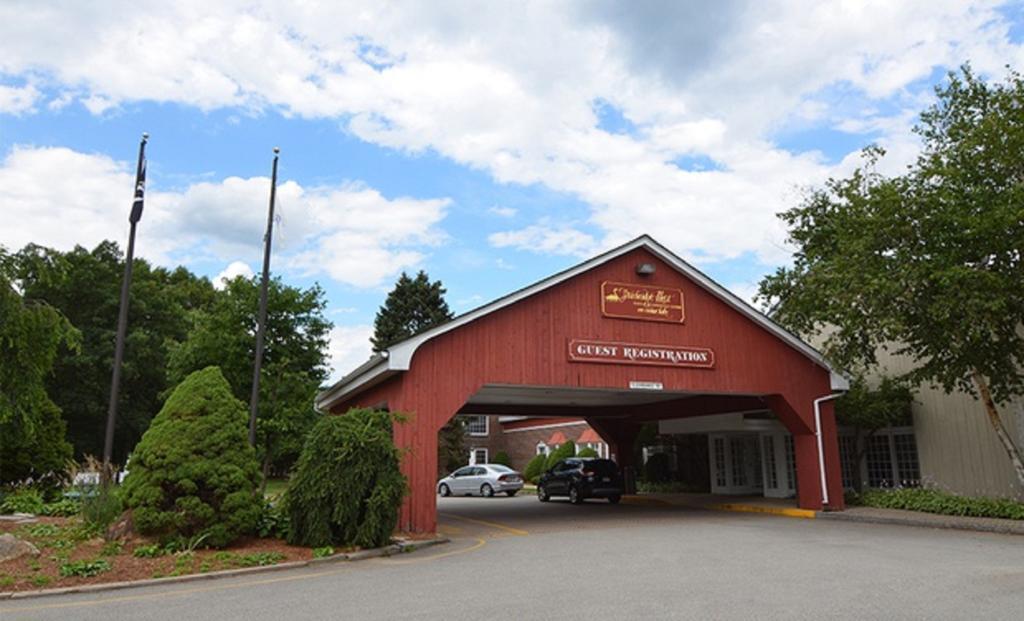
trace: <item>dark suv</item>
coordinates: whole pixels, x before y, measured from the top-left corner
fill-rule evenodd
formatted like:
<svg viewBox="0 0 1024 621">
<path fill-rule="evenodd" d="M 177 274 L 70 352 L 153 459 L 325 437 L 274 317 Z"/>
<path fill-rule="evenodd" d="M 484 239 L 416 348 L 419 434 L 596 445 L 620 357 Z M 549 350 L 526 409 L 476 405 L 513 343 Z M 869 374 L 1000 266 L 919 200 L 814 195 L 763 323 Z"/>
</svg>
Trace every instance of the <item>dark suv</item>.
<svg viewBox="0 0 1024 621">
<path fill-rule="evenodd" d="M 542 502 L 546 502 L 553 496 L 567 496 L 573 504 L 578 504 L 587 498 L 605 498 L 612 504 L 618 503 L 623 493 L 623 480 L 618 468 L 614 462 L 608 459 L 590 458 L 567 458 L 556 463 L 554 467 L 539 477 L 537 485 L 538 498 Z"/>
</svg>

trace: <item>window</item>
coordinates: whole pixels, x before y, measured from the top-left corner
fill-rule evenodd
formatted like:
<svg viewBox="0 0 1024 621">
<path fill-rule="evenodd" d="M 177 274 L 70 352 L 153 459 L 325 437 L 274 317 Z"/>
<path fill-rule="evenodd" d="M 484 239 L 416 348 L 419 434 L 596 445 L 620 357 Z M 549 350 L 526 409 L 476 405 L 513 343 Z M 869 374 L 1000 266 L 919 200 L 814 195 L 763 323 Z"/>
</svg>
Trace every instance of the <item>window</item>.
<svg viewBox="0 0 1024 621">
<path fill-rule="evenodd" d="M 888 429 L 880 430 L 869 439 L 866 457 L 867 483 L 869 487 L 886 487 L 890 486 L 915 487 L 920 486 L 920 470 L 915 438 L 912 430 L 905 428 L 901 430 Z"/>
<path fill-rule="evenodd" d="M 787 434 L 785 437 L 784 442 L 786 465 L 786 481 L 788 489 L 796 489 L 797 482 L 795 466 L 795 450 L 792 436 Z"/>
<path fill-rule="evenodd" d="M 716 485 L 722 487 L 727 485 L 726 473 L 725 446 L 723 438 L 714 438 L 714 456 L 716 480 Z"/>
<path fill-rule="evenodd" d="M 920 485 L 920 471 L 915 436 L 911 433 L 901 433 L 892 435 L 894 443 L 894 449 L 900 485 L 910 487 L 916 487 Z"/>
<path fill-rule="evenodd" d="M 767 487 L 770 489 L 778 489 L 778 475 L 776 467 L 776 460 L 774 442 L 774 437 L 769 435 L 763 436 L 763 448 L 765 459 L 765 466 L 767 477 Z"/>
<path fill-rule="evenodd" d="M 488 459 L 488 450 L 485 448 L 475 448 L 471 450 L 470 456 L 470 460 L 471 464 L 483 464 L 487 463 Z"/>
<path fill-rule="evenodd" d="M 856 469 L 856 437 L 852 435 L 839 435 L 839 446 L 842 486 L 847 489 L 853 489 Z"/>
<path fill-rule="evenodd" d="M 733 486 L 742 487 L 747 485 L 747 480 L 745 464 L 745 444 L 742 439 L 734 438 L 730 442 L 731 461 L 732 469 L 731 476 Z"/>
<path fill-rule="evenodd" d="M 488 417 L 484 415 L 472 415 L 466 417 L 466 432 L 472 436 L 488 436 Z"/>
<path fill-rule="evenodd" d="M 454 477 L 462 477 L 467 476 L 471 474 L 473 469 L 472 467 L 464 467 L 455 471 L 452 475 Z"/>
<path fill-rule="evenodd" d="M 873 487 L 888 487 L 894 485 L 893 468 L 890 449 L 890 439 L 888 435 L 880 434 L 871 437 L 868 442 L 867 455 L 868 486 Z"/>
<path fill-rule="evenodd" d="M 547 445 L 543 442 L 539 442 L 536 446 L 536 455 L 549 455 L 549 449 Z"/>
</svg>

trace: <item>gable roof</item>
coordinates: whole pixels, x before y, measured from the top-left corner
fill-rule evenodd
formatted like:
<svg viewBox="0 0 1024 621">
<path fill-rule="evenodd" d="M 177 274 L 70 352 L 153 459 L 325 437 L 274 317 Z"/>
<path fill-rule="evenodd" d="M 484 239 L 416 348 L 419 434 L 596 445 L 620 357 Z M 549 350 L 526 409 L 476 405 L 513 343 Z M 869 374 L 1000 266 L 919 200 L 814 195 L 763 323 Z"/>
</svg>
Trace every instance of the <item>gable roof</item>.
<svg viewBox="0 0 1024 621">
<path fill-rule="evenodd" d="M 381 354 L 376 355 L 317 396 L 315 402 L 316 409 L 327 408 L 343 398 L 370 387 L 398 373 L 409 370 L 415 351 L 427 341 L 552 287 L 637 249 L 646 249 L 711 294 L 830 372 L 832 390 L 846 390 L 849 386 L 848 379 L 832 367 L 818 351 L 666 248 L 647 234 L 565 270 L 468 312 L 438 326 L 395 344 Z"/>
</svg>

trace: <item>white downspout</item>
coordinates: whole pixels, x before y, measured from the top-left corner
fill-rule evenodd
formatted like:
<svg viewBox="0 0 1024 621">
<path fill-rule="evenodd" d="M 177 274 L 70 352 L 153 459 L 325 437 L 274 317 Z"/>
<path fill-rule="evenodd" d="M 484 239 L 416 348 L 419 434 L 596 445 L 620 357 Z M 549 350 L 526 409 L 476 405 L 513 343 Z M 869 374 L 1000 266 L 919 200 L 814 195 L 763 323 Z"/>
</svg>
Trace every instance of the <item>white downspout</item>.
<svg viewBox="0 0 1024 621">
<path fill-rule="evenodd" d="M 815 423 L 815 431 L 819 461 L 820 481 L 823 505 L 830 505 L 827 485 L 824 458 L 823 441 L 821 427 L 821 415 L 820 404 L 826 401 L 836 399 L 845 393 L 834 393 L 813 400 Z"/>
</svg>

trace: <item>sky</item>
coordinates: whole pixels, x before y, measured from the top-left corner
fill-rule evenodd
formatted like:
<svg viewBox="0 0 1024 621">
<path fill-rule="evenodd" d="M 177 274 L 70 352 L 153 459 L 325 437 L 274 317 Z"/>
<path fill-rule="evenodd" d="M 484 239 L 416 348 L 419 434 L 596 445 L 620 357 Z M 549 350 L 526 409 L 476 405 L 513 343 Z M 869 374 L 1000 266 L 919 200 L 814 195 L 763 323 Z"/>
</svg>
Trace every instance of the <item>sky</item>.
<svg viewBox="0 0 1024 621">
<path fill-rule="evenodd" d="M 806 190 L 857 168 L 862 148 L 875 143 L 887 150 L 881 171 L 898 174 L 915 156 L 919 143 L 912 129 L 918 113 L 934 101 L 934 88 L 966 61 L 988 80 L 1024 66 L 1024 3 L 977 1 L 793 1 L 383 2 L 135 1 L 79 2 L 2 0 L 0 12 L 0 245 L 15 251 L 30 242 L 65 250 L 110 239 L 126 244 L 136 154 L 141 133 L 149 132 L 146 208 L 137 233 L 137 255 L 163 266 L 183 265 L 213 280 L 260 270 L 273 147 L 281 147 L 272 273 L 291 285 L 324 287 L 332 329 L 330 356 L 335 380 L 367 358 L 374 316 L 400 272 L 422 270 L 444 283 L 453 312 L 464 312 L 646 233 L 748 301 L 762 277 L 788 262 L 792 251 L 776 213 L 797 205 Z"/>
</svg>

